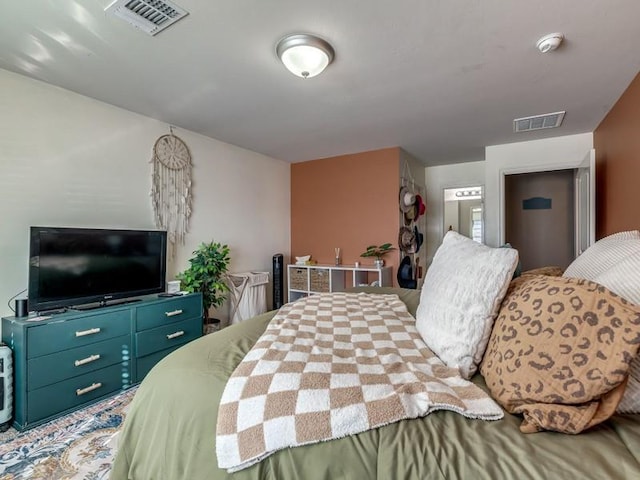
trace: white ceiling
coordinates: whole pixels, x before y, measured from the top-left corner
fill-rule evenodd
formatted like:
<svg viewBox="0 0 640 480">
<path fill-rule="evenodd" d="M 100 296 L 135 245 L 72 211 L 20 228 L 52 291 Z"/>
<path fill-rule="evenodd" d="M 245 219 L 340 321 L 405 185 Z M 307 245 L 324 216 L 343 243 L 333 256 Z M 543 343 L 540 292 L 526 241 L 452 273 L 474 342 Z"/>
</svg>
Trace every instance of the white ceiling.
<svg viewBox="0 0 640 480">
<path fill-rule="evenodd" d="M 400 145 L 427 165 L 484 159 L 484 146 L 593 131 L 640 69 L 640 0 L 176 0 L 190 15 L 152 38 L 102 11 L 111 0 L 4 0 L 0 17 L 0 68 L 16 72 L 227 142 L 292 162 Z M 287 72 L 275 55 L 275 43 L 287 33 L 314 33 L 328 40 L 336 50 L 336 59 L 322 75 L 305 81 Z M 513 118 L 567 110 L 563 126 L 555 130 L 513 134 Z M 541 54 L 534 46 L 540 36 L 557 31 L 565 33 L 566 41 L 555 53 Z"/>
</svg>

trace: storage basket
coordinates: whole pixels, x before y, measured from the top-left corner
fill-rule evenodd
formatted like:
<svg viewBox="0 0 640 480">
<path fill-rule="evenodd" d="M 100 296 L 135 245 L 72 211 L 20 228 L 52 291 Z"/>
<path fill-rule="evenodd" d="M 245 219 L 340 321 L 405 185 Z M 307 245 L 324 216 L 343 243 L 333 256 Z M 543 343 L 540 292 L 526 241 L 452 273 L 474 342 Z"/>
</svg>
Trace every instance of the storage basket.
<svg viewBox="0 0 640 480">
<path fill-rule="evenodd" d="M 314 292 L 329 292 L 329 281 L 330 271 L 327 269 L 310 269 L 310 290 Z"/>
<path fill-rule="evenodd" d="M 230 312 L 229 316 L 231 320 L 231 324 L 235 324 L 246 319 L 256 316 L 267 311 L 266 290 L 269 279 L 269 272 L 242 272 L 242 273 L 227 274 L 227 284 L 229 288 Z"/>
<path fill-rule="evenodd" d="M 290 280 L 289 278 L 290 283 L 289 288 L 295 290 L 307 290 L 307 275 L 308 269 L 304 268 L 289 269 Z"/>
</svg>

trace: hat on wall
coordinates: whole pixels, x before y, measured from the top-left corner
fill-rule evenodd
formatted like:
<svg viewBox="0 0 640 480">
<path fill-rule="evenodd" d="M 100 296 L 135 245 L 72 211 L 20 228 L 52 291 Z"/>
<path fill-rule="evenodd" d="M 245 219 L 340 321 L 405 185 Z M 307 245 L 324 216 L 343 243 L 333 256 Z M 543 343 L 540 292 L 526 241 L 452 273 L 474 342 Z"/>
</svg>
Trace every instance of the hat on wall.
<svg viewBox="0 0 640 480">
<path fill-rule="evenodd" d="M 401 211 L 406 212 L 410 210 L 415 203 L 416 197 L 414 193 L 410 191 L 408 187 L 402 186 L 399 193 L 399 205 Z"/>
<path fill-rule="evenodd" d="M 416 219 L 420 216 L 425 214 L 426 210 L 426 206 L 421 196 L 422 195 L 416 194 L 416 198 L 415 203 L 417 205 L 418 209 L 418 213 Z"/>
<path fill-rule="evenodd" d="M 410 206 L 408 210 L 404 212 L 404 223 L 406 226 L 410 226 L 413 222 L 417 220 L 418 216 L 419 208 L 416 202 L 414 204 Z"/>
<path fill-rule="evenodd" d="M 398 268 L 397 276 L 398 284 L 401 288 L 416 289 L 417 287 L 417 282 L 413 276 L 413 270 L 410 257 L 406 255 L 402 260 Z"/>
<path fill-rule="evenodd" d="M 416 245 L 416 240 L 414 232 L 409 228 L 405 226 L 401 226 L 399 231 L 398 240 L 398 245 L 401 251 L 409 253 L 414 253 Z"/>
<path fill-rule="evenodd" d="M 414 230 L 413 232 L 415 239 L 416 248 L 415 249 L 415 254 L 419 251 L 424 240 L 424 236 L 423 234 L 419 232 L 417 226 L 414 226 Z"/>
</svg>

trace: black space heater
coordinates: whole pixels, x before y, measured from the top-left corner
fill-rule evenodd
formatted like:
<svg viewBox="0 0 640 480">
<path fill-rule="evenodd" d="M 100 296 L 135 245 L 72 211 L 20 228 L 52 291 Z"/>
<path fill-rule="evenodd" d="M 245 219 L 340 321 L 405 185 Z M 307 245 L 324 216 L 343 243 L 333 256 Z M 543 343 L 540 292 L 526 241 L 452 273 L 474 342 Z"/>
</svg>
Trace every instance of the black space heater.
<svg viewBox="0 0 640 480">
<path fill-rule="evenodd" d="M 273 308 L 277 309 L 281 308 L 283 304 L 284 294 L 284 259 L 283 254 L 275 254 L 273 257 Z"/>
</svg>

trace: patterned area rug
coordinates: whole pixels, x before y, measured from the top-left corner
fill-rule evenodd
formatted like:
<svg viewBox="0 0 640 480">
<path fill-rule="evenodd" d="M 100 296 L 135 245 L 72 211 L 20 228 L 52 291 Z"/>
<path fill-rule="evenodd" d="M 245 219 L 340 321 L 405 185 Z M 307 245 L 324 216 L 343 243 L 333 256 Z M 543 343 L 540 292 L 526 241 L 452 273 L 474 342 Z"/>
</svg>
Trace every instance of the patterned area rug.
<svg viewBox="0 0 640 480">
<path fill-rule="evenodd" d="M 0 480 L 32 479 L 37 480 L 104 480 L 108 478 L 117 444 L 117 431 L 123 420 L 128 405 L 135 393 L 136 387 L 36 428 L 24 432 L 11 435 L 12 431 L 2 434 L 0 448 Z"/>
</svg>

